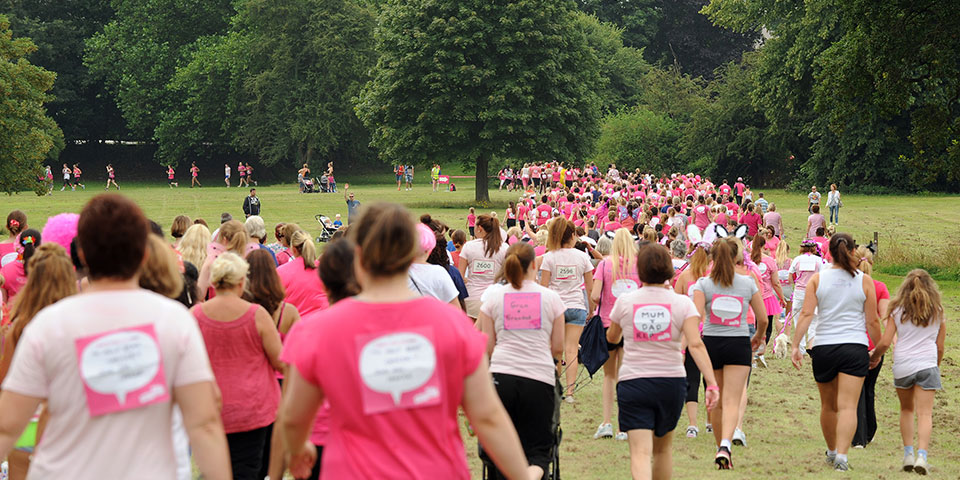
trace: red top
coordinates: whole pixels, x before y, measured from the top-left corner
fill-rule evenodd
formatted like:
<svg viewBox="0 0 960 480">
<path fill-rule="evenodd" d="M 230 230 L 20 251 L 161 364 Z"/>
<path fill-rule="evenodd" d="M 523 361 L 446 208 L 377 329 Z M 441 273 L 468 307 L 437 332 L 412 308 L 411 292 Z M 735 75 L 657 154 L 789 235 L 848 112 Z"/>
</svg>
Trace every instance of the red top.
<svg viewBox="0 0 960 480">
<path fill-rule="evenodd" d="M 193 314 L 197 320 L 205 343 L 213 372 L 222 395 L 223 404 L 221 414 L 225 433 L 243 432 L 267 426 L 275 421 L 280 399 L 280 390 L 275 373 L 262 346 L 262 341 L 255 324 L 255 315 L 260 305 L 253 304 L 244 315 L 235 320 L 227 322 L 214 320 L 205 315 L 201 305 L 194 309 Z"/>
</svg>

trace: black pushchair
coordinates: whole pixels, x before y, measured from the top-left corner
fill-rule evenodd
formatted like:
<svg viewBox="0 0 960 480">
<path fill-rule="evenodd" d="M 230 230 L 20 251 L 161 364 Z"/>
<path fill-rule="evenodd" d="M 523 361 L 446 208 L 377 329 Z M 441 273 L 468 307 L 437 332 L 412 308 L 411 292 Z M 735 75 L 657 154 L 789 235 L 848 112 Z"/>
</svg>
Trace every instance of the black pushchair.
<svg viewBox="0 0 960 480">
<path fill-rule="evenodd" d="M 562 429 L 560 425 L 560 410 L 563 394 L 563 388 L 559 377 L 557 377 L 554 390 L 554 412 L 552 424 L 552 428 L 554 433 L 554 443 L 551 449 L 550 456 L 551 460 L 544 473 L 543 480 L 560 480 L 559 453 L 559 449 L 562 438 Z M 485 480 L 505 480 L 506 477 L 502 476 L 496 468 L 492 460 L 485 452 L 482 446 L 478 445 L 479 455 L 482 462 L 482 478 Z"/>
<path fill-rule="evenodd" d="M 327 216 L 320 214 L 315 215 L 315 219 L 321 227 L 321 232 L 316 238 L 316 242 L 321 243 L 330 241 L 333 235 L 338 229 Z"/>
</svg>

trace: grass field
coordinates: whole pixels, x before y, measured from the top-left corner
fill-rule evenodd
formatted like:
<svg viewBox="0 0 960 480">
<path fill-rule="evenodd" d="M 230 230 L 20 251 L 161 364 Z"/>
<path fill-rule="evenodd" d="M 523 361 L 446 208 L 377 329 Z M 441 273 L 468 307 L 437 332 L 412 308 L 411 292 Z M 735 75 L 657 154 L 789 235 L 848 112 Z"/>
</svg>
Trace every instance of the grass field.
<svg viewBox="0 0 960 480">
<path fill-rule="evenodd" d="M 822 461 L 823 447 L 818 421 L 819 401 L 808 363 L 800 373 L 788 361 L 769 358 L 770 368 L 754 371 L 745 426 L 749 447 L 734 449 L 736 471 L 723 473 L 714 471 L 712 437 L 704 433 L 701 410 L 701 437 L 691 441 L 683 436 L 684 416 L 674 443 L 675 478 L 820 478 L 835 475 Z M 880 245 L 878 269 L 899 274 L 912 266 L 923 265 L 937 270 L 950 321 L 960 317 L 960 283 L 957 276 L 960 241 L 954 234 L 960 226 L 960 196 L 858 196 L 845 196 L 840 230 L 849 232 L 863 244 L 879 231 Z M 574 479 L 629 478 L 628 447 L 624 442 L 591 439 L 600 418 L 600 375 L 577 394 L 578 403 L 561 407 L 564 436 L 561 452 L 562 476 Z M 242 218 L 241 205 L 247 189 L 209 186 L 199 189 L 128 185 L 120 192 L 136 200 L 150 217 L 166 228 L 177 214 L 204 218 L 213 228 L 224 211 Z M 960 335 L 950 328 L 942 371 L 945 390 L 938 394 L 934 414 L 934 436 L 930 451 L 934 478 L 960 478 L 960 352 Z M 850 450 L 851 472 L 843 476 L 853 478 L 898 478 L 908 475 L 898 471 L 901 453 L 898 423 L 898 406 L 889 367 L 892 357 L 888 355 L 877 386 L 879 430 L 874 443 L 863 450 Z M 350 189 L 363 204 L 386 200 L 406 204 L 415 215 L 426 212 L 455 227 L 464 228 L 466 212 L 474 197 L 471 179 L 458 180 L 459 192 L 433 192 L 421 183 L 411 192 L 397 192 L 395 187 L 366 183 Z M 315 213 L 347 215 L 342 193 L 299 195 L 294 184 L 259 188 L 266 224 L 295 221 L 309 231 L 316 231 Z M 27 213 L 30 225 L 40 229 L 48 216 L 63 212 L 79 212 L 85 201 L 104 190 L 89 185 L 86 191 L 58 192 L 44 198 L 25 193 L 4 198 L 3 212 L 18 208 Z M 787 240 L 796 248 L 806 223 L 806 193 L 765 191 L 768 200 L 776 203 L 785 220 Z M 475 439 L 466 438 L 467 450 L 475 478 L 479 477 Z M 494 191 L 490 194 L 499 214 L 514 194 Z M 900 281 L 900 276 L 881 273 L 875 275 L 894 292 Z"/>
</svg>

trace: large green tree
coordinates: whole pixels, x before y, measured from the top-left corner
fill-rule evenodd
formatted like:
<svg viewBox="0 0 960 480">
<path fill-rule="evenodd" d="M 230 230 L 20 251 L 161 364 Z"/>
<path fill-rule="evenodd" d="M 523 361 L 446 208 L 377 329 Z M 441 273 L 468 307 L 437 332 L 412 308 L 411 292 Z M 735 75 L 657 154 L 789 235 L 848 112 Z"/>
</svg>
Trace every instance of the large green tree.
<svg viewBox="0 0 960 480">
<path fill-rule="evenodd" d="M 357 95 L 375 61 L 373 46 L 374 17 L 370 9 L 353 0 L 247 0 L 237 4 L 238 11 L 227 34 L 202 39 L 187 64 L 178 69 L 169 87 L 184 99 L 181 107 L 164 114 L 157 132 L 162 162 L 171 163 L 207 143 L 255 154 L 268 166 L 285 160 L 290 164 L 310 163 L 335 151 L 363 149 L 370 138 L 354 113 L 352 99 Z"/>
<path fill-rule="evenodd" d="M 636 48 L 624 46 L 622 35 L 623 29 L 611 23 L 600 21 L 596 16 L 580 12 L 577 16 L 577 24 L 586 37 L 588 45 L 595 53 L 599 61 L 602 86 L 598 92 L 601 99 L 601 105 L 604 112 L 613 112 L 623 107 L 637 105 L 644 90 L 642 79 L 651 69 L 650 65 L 644 60 L 642 52 Z"/>
<path fill-rule="evenodd" d="M 27 38 L 14 38 L 7 17 L 0 14 L 0 191 L 10 193 L 31 189 L 41 192 L 36 178 L 43 171 L 42 164 L 43 160 L 58 153 L 63 147 L 62 133 L 54 121 L 47 113 L 44 104 L 51 99 L 49 92 L 54 84 L 55 74 L 28 62 L 25 58 L 36 49 L 35 45 Z"/>
<path fill-rule="evenodd" d="M 373 131 L 373 142 L 385 160 L 417 164 L 457 161 L 476 167 L 476 201 L 488 202 L 488 167 L 493 157 L 539 160 L 575 161 L 586 157 L 597 134 L 600 111 L 598 89 L 601 84 L 597 57 L 576 25 L 573 0 L 391 0 L 383 7 L 376 35 L 380 56 L 372 80 L 361 94 L 357 108 L 361 118 Z"/>
</svg>

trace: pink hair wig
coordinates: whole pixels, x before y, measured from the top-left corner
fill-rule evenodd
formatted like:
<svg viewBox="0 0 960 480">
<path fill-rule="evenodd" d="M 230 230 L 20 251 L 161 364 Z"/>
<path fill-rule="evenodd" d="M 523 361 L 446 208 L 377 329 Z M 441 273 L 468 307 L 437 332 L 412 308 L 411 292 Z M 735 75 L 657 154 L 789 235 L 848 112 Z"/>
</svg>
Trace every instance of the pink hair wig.
<svg viewBox="0 0 960 480">
<path fill-rule="evenodd" d="M 417 223 L 416 228 L 420 235 L 420 239 L 419 243 L 421 252 L 430 252 L 436 247 L 436 235 L 432 229 L 423 223 Z"/>
<path fill-rule="evenodd" d="M 76 237 L 78 228 L 79 215 L 74 213 L 62 213 L 48 218 L 41 235 L 44 242 L 54 242 L 60 245 L 71 255 L 70 247 L 71 241 Z"/>
</svg>

